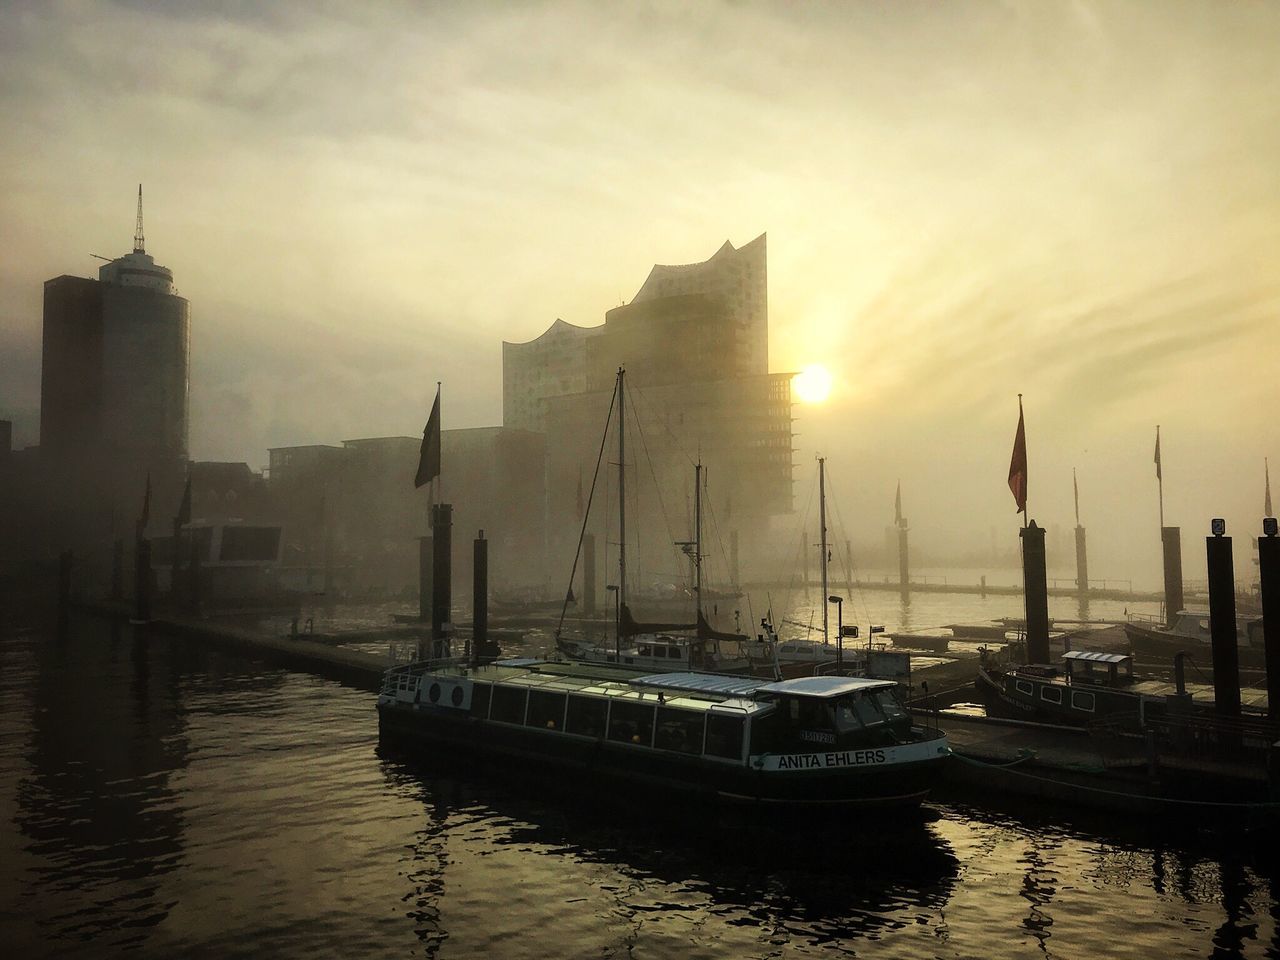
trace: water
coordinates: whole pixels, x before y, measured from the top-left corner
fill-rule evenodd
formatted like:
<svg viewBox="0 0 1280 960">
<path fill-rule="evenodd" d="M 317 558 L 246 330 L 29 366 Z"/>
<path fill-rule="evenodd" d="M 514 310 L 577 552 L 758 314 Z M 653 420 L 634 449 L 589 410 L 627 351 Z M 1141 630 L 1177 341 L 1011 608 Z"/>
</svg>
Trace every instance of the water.
<svg viewBox="0 0 1280 960">
<path fill-rule="evenodd" d="M 158 638 L 77 620 L 69 639 L 11 626 L 0 640 L 0 917 L 10 956 L 111 956 L 131 948 L 147 956 L 734 957 L 872 956 L 983 957 L 1057 956 L 1280 957 L 1280 874 L 1270 853 L 1240 839 L 1127 831 L 1109 839 L 1096 823 L 1037 815 L 1014 818 L 942 803 L 894 821 L 763 822 L 742 817 L 692 824 L 677 812 L 623 808 L 607 796 L 572 798 L 455 762 L 379 754 L 372 697 L 363 691 Z"/>
</svg>

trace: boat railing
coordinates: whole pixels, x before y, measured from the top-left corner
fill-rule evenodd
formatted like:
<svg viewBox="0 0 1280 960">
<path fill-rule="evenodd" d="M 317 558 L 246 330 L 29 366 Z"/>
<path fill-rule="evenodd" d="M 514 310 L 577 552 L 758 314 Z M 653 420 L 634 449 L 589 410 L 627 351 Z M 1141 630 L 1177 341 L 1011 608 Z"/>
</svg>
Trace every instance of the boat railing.
<svg viewBox="0 0 1280 960">
<path fill-rule="evenodd" d="M 461 674 L 470 663 L 467 657 L 448 657 L 413 661 L 394 665 L 384 672 L 381 692 L 385 695 L 393 695 L 396 690 L 412 689 L 420 677 L 427 673 L 440 674 Z"/>
</svg>

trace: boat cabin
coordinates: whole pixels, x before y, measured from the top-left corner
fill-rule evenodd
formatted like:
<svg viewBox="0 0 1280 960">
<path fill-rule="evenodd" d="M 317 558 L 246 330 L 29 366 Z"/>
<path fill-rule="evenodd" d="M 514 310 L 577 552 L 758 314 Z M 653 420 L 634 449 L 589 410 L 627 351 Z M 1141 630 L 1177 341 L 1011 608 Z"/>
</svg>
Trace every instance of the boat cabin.
<svg viewBox="0 0 1280 960">
<path fill-rule="evenodd" d="M 1098 685 L 1115 686 L 1132 684 L 1134 680 L 1132 655 L 1075 650 L 1065 652 L 1063 659 L 1065 676 L 1068 683 L 1074 682 Z"/>
</svg>

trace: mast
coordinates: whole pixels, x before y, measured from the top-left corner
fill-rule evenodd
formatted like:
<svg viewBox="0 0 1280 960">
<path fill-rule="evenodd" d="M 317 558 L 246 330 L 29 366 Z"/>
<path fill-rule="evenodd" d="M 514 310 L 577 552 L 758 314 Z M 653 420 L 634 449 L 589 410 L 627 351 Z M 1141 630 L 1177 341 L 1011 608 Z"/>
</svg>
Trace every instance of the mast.
<svg viewBox="0 0 1280 960">
<path fill-rule="evenodd" d="M 618 424 L 619 462 L 619 577 L 619 606 L 626 607 L 626 531 L 625 488 L 625 427 L 624 368 L 619 367 L 617 376 L 618 384 L 619 417 Z"/>
<path fill-rule="evenodd" d="M 823 639 L 824 645 L 829 642 L 828 566 L 827 526 L 826 519 L 825 494 L 825 458 L 819 457 L 820 509 L 820 536 L 821 558 L 822 597 L 823 617 Z"/>
<path fill-rule="evenodd" d="M 701 486 L 702 466 L 699 461 L 695 466 L 695 542 L 694 546 L 695 580 L 694 590 L 697 615 L 700 619 L 702 614 L 701 595 L 702 587 L 701 564 L 702 560 L 701 545 Z"/>
</svg>

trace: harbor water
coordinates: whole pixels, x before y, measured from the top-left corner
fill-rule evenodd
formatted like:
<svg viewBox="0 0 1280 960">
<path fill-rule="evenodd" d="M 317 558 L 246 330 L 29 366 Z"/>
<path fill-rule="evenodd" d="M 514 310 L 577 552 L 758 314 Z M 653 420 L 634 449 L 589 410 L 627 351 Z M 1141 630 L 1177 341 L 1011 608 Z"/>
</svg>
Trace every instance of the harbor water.
<svg viewBox="0 0 1280 960">
<path fill-rule="evenodd" d="M 522 957 L 1280 957 L 1280 865 L 1255 839 L 1177 828 L 1083 820 L 1044 808 L 997 812 L 932 802 L 916 816 L 857 816 L 811 823 L 805 816 L 692 818 L 679 809 L 638 809 L 610 795 L 575 796 L 455 758 L 398 755 L 379 750 L 373 697 L 364 691 L 93 620 L 73 618 L 68 635 L 10 625 L 0 637 L 0 912 L 9 956 L 98 956 L 339 957 L 357 956 Z"/>
</svg>

